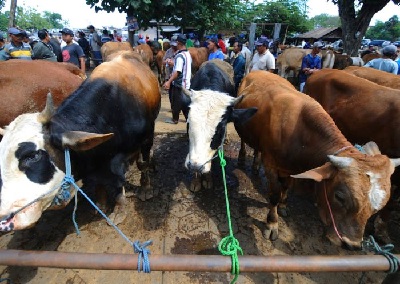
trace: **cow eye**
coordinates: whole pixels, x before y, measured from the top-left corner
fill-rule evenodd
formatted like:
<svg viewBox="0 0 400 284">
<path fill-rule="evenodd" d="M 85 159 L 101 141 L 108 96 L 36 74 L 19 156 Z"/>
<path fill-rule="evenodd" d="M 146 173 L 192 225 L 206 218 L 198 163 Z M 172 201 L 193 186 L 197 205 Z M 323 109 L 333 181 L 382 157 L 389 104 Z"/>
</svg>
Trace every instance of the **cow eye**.
<svg viewBox="0 0 400 284">
<path fill-rule="evenodd" d="M 34 163 L 40 160 L 41 156 L 41 152 L 39 151 L 34 151 L 29 153 L 28 153 L 22 157 L 20 163 L 21 161 L 21 166 L 25 168 L 29 167 Z"/>
<path fill-rule="evenodd" d="M 345 204 L 345 196 L 342 192 L 338 191 L 336 191 L 334 195 L 335 201 L 336 201 L 342 206 L 346 205 Z"/>
</svg>

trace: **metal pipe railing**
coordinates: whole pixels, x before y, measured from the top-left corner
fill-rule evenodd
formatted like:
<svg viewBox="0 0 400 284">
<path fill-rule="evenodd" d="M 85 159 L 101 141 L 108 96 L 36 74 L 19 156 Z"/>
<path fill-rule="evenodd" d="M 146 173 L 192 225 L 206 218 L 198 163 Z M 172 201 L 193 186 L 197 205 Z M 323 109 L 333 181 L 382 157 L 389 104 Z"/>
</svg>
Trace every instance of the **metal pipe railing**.
<svg viewBox="0 0 400 284">
<path fill-rule="evenodd" d="M 373 271 L 388 271 L 390 267 L 388 260 L 383 255 L 350 255 L 348 256 L 239 256 L 240 272 L 350 272 Z M 0 251 L 0 265 L 60 268 L 79 269 L 114 270 L 133 270 L 137 269 L 138 256 L 134 254 L 112 254 L 90 253 L 77 253 L 45 251 L 1 250 Z M 214 272 L 231 272 L 231 258 L 225 256 L 203 255 L 149 255 L 151 271 L 191 271 Z"/>
</svg>

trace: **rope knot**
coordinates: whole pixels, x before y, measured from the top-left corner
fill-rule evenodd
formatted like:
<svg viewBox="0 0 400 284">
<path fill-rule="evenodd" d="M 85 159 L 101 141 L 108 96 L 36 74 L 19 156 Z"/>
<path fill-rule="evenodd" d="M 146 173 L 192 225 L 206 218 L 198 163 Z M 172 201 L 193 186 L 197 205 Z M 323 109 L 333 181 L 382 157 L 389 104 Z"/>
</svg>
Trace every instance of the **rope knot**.
<svg viewBox="0 0 400 284">
<path fill-rule="evenodd" d="M 222 168 L 223 166 L 223 169 L 226 165 L 226 160 L 224 158 L 223 150 L 218 150 L 218 154 L 220 159 L 220 164 Z"/>
<path fill-rule="evenodd" d="M 369 239 L 365 240 L 362 245 L 363 250 L 368 251 L 375 252 L 375 254 L 379 255 L 383 255 L 389 262 L 390 268 L 388 272 L 389 273 L 394 273 L 398 271 L 400 263 L 399 259 L 393 254 L 390 251 L 395 247 L 391 244 L 388 244 L 381 247 L 380 247 L 374 239 L 373 236 L 369 236 Z"/>
<path fill-rule="evenodd" d="M 151 271 L 150 266 L 150 262 L 148 256 L 150 254 L 151 254 L 149 249 L 145 248 L 148 246 L 152 244 L 153 243 L 150 239 L 150 241 L 147 241 L 142 244 L 141 245 L 139 241 L 135 241 L 133 244 L 135 254 L 136 253 L 138 253 L 138 272 L 142 271 L 141 270 L 141 269 L 142 257 L 143 259 L 143 272 L 148 273 L 152 272 Z"/>
</svg>

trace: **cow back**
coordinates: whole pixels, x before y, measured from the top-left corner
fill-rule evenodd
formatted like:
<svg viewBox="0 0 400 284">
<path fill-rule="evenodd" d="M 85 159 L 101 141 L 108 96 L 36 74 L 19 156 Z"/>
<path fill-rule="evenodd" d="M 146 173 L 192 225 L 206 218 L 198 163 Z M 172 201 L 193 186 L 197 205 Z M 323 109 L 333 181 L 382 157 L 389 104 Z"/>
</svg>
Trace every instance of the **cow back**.
<svg viewBox="0 0 400 284">
<path fill-rule="evenodd" d="M 197 71 L 200 67 L 202 63 L 206 62 L 208 59 L 209 53 L 207 48 L 205 47 L 195 48 L 197 47 L 189 47 L 188 50 L 192 58 L 192 69 L 193 71 Z"/>
<path fill-rule="evenodd" d="M 224 61 L 218 59 L 214 59 L 216 60 L 207 61 L 202 64 L 200 68 L 196 73 L 191 82 L 191 88 L 195 90 L 201 90 L 208 89 L 225 93 L 227 93 L 232 96 L 234 96 L 233 68 L 230 64 Z"/>
<path fill-rule="evenodd" d="M 28 61 L 22 60 L 10 60 L 1 63 L 4 72 L 0 72 L 0 83 L 2 88 L 2 92 L 0 108 L 0 127 L 7 125 L 18 116 L 23 113 L 28 113 L 37 112 L 43 110 L 46 102 L 46 97 L 49 92 L 53 94 L 54 104 L 57 106 L 67 97 L 81 85 L 85 76 L 77 66 L 67 63 L 50 62 L 43 60 Z"/>
<path fill-rule="evenodd" d="M 151 48 L 148 44 L 142 44 L 140 45 L 139 45 L 134 48 L 135 52 L 139 53 L 141 56 L 143 60 L 150 68 L 153 61 L 153 52 Z"/>
<path fill-rule="evenodd" d="M 366 79 L 379 85 L 391 88 L 400 90 L 400 77 L 397 75 L 393 74 L 383 71 L 372 68 L 350 66 L 343 70 L 358 77 Z"/>
<path fill-rule="evenodd" d="M 306 84 L 305 92 L 319 102 L 334 120 L 338 127 L 350 142 L 354 143 L 363 144 L 372 141 L 376 142 L 382 152 L 387 155 L 396 157 L 400 157 L 400 149 L 397 145 L 400 138 L 400 132 L 397 131 L 400 121 L 398 114 L 400 111 L 400 91 L 395 89 L 384 87 L 362 78 L 352 75 L 345 71 L 339 70 L 322 70 L 310 76 Z M 362 67 L 361 69 L 371 69 Z"/>
<path fill-rule="evenodd" d="M 377 58 L 381 58 L 382 56 L 381 54 L 377 53 L 370 53 L 368 54 L 367 54 L 363 56 L 362 55 L 362 59 L 364 63 L 365 64 L 370 61 Z"/>
<path fill-rule="evenodd" d="M 105 61 L 109 61 L 108 56 L 116 52 L 123 51 L 129 51 L 133 50 L 132 47 L 129 42 L 111 42 L 111 41 L 103 44 L 101 48 L 101 54 L 104 62 Z"/>
</svg>

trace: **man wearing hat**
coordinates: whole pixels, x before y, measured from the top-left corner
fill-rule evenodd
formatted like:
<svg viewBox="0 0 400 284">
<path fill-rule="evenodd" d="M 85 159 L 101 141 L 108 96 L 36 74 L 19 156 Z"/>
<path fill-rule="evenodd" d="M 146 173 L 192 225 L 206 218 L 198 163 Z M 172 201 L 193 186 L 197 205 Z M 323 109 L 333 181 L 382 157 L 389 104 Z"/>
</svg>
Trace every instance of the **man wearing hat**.
<svg viewBox="0 0 400 284">
<path fill-rule="evenodd" d="M 102 63 L 102 58 L 100 50 L 101 48 L 101 38 L 95 29 L 96 28 L 92 25 L 89 25 L 87 28 L 89 31 L 91 35 L 89 37 L 89 41 L 92 53 L 92 59 L 95 65 L 96 66 L 97 66 Z"/>
<path fill-rule="evenodd" d="M 7 59 L 13 59 L 32 60 L 32 50 L 31 46 L 27 43 L 23 42 L 23 39 L 25 34 L 23 30 L 20 30 L 14 27 L 10 27 L 12 28 L 9 28 L 8 33 L 11 39 L 10 43 L 6 44 L 4 48 Z"/>
<path fill-rule="evenodd" d="M 2 33 L 0 33 L 0 61 L 4 61 L 8 59 L 7 58 L 5 51 L 5 45 L 4 38 Z"/>
<path fill-rule="evenodd" d="M 260 37 L 255 43 L 256 51 L 250 64 L 250 73 L 251 71 L 260 70 L 264 70 L 272 72 L 275 68 L 275 59 L 271 52 L 269 51 L 268 47 L 269 43 L 267 38 L 265 37 Z"/>
<path fill-rule="evenodd" d="M 224 59 L 224 55 L 220 49 L 217 38 L 211 38 L 208 40 L 208 44 L 207 47 L 209 51 L 209 53 L 208 60 L 217 59 L 225 60 Z"/>
<path fill-rule="evenodd" d="M 370 61 L 365 64 L 364 67 L 371 67 L 379 70 L 389 72 L 387 73 L 397 74 L 398 70 L 398 65 L 394 60 L 397 56 L 396 54 L 397 50 L 396 46 L 395 46 L 391 44 L 386 46 L 382 49 L 382 58 L 377 58 Z"/>
<path fill-rule="evenodd" d="M 191 71 L 192 59 L 190 54 L 186 48 L 186 38 L 183 34 L 179 34 L 176 39 L 177 47 L 177 52 L 175 56 L 174 67 L 172 75 L 164 85 L 164 88 L 168 90 L 170 89 L 171 99 L 172 116 L 172 120 L 167 120 L 166 123 L 178 124 L 179 119 L 179 115 L 182 110 L 185 119 L 187 119 L 189 110 L 189 102 L 186 97 L 186 95 L 182 93 L 182 88 L 190 89 Z"/>
<path fill-rule="evenodd" d="M 62 35 L 62 39 L 66 44 L 62 49 L 63 62 L 68 62 L 73 64 L 79 67 L 84 74 L 85 72 L 85 55 L 82 48 L 77 44 L 73 44 L 74 32 L 68 28 L 64 28 L 64 29 L 60 31 Z"/>
<path fill-rule="evenodd" d="M 313 47 L 310 53 L 303 57 L 299 75 L 299 84 L 300 84 L 299 88 L 300 92 L 303 92 L 306 82 L 307 78 L 315 72 L 319 71 L 322 67 L 322 60 L 320 56 L 318 55 L 323 46 L 321 42 L 318 41 L 313 44 Z"/>
</svg>

